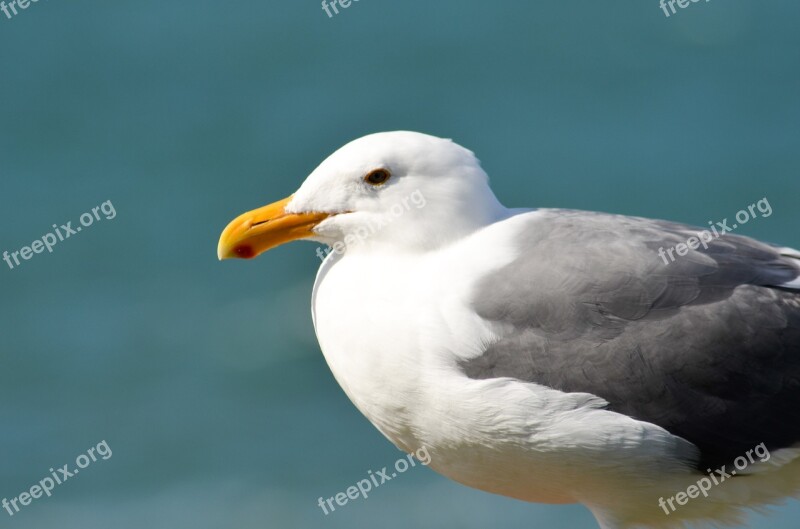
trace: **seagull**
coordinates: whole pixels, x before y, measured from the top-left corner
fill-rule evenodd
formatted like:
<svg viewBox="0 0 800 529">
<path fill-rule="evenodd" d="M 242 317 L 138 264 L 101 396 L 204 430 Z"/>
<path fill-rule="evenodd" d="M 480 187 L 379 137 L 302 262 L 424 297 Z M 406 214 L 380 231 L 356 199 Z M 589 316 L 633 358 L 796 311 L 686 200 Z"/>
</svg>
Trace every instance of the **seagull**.
<svg viewBox="0 0 800 529">
<path fill-rule="evenodd" d="M 329 245 L 312 290 L 312 317 L 319 344 L 332 373 L 350 400 L 386 438 L 406 453 L 428 450 L 431 468 L 463 485 L 524 501 L 552 504 L 580 503 L 590 510 L 602 529 L 677 528 L 696 523 L 739 524 L 749 512 L 799 495 L 800 475 L 800 252 L 719 230 L 637 217 L 562 209 L 509 209 L 499 203 L 475 154 L 452 141 L 411 131 L 375 133 L 352 141 L 325 159 L 290 197 L 238 216 L 223 230 L 218 247 L 218 259 L 251 258 L 292 240 L 310 240 Z"/>
</svg>

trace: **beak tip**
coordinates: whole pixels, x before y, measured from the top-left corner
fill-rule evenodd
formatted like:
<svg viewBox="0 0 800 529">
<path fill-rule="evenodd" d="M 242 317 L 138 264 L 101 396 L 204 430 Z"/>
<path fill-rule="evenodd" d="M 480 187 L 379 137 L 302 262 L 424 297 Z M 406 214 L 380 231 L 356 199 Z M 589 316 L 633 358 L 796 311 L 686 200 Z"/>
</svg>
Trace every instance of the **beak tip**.
<svg viewBox="0 0 800 529">
<path fill-rule="evenodd" d="M 237 255 L 234 248 L 232 248 L 228 245 L 220 241 L 217 250 L 217 257 L 219 261 L 222 261 L 237 257 Z"/>
<path fill-rule="evenodd" d="M 218 248 L 217 255 L 219 261 L 222 261 L 235 258 L 244 259 L 250 259 L 256 257 L 257 253 L 252 246 L 246 244 L 242 244 L 230 248 L 221 246 Z"/>
</svg>

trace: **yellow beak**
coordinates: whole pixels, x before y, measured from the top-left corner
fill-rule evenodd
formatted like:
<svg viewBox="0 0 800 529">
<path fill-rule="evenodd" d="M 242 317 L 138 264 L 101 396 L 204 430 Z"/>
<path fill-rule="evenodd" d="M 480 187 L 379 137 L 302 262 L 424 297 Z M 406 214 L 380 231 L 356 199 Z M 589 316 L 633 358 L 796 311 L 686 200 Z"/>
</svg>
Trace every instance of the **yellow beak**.
<svg viewBox="0 0 800 529">
<path fill-rule="evenodd" d="M 323 213 L 287 213 L 284 208 L 292 200 L 291 196 L 272 204 L 244 213 L 229 223 L 222 233 L 218 245 L 218 256 L 220 260 L 231 258 L 253 258 L 270 249 L 290 241 L 307 238 L 313 234 L 312 228 L 330 215 Z"/>
</svg>

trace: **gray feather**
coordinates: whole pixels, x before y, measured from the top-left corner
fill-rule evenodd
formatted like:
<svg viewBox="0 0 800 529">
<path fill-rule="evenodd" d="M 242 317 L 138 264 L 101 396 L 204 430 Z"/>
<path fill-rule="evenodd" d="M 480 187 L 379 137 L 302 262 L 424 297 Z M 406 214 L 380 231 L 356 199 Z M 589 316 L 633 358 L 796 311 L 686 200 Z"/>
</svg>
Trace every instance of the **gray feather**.
<svg viewBox="0 0 800 529">
<path fill-rule="evenodd" d="M 473 293 L 473 307 L 482 318 L 500 324 L 501 338 L 487 347 L 483 355 L 461 364 L 466 376 L 479 379 L 508 376 L 565 391 L 594 393 L 610 403 L 608 409 L 659 425 L 699 446 L 702 456 L 697 467 L 720 466 L 763 442 L 772 450 L 800 443 L 800 292 L 782 286 L 800 277 L 800 261 L 771 246 L 745 237 L 726 234 L 666 265 L 658 253 L 659 248 L 670 248 L 696 235 L 702 228 L 655 220 L 566 210 L 542 210 L 532 218 L 519 243 L 524 252 L 511 264 L 479 281 Z"/>
</svg>

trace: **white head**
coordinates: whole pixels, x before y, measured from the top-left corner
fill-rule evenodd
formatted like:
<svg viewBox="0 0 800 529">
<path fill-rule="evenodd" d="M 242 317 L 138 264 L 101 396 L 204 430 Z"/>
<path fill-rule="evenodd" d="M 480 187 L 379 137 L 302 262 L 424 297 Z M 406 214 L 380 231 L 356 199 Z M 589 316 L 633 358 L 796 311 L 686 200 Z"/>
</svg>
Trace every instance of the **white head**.
<svg viewBox="0 0 800 529">
<path fill-rule="evenodd" d="M 488 187 L 488 178 L 472 152 L 448 140 L 413 132 L 400 131 L 373 134 L 353 141 L 332 154 L 311 173 L 295 194 L 286 199 L 242 215 L 229 224 L 222 234 L 218 250 L 220 259 L 231 257 L 253 257 L 277 245 L 296 239 L 311 239 L 334 246 L 343 244 L 349 252 L 380 247 L 387 251 L 423 251 L 446 245 L 501 217 L 505 211 Z"/>
</svg>

